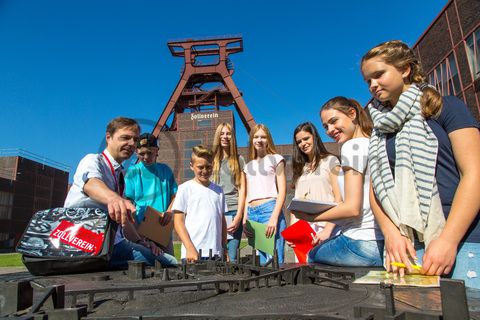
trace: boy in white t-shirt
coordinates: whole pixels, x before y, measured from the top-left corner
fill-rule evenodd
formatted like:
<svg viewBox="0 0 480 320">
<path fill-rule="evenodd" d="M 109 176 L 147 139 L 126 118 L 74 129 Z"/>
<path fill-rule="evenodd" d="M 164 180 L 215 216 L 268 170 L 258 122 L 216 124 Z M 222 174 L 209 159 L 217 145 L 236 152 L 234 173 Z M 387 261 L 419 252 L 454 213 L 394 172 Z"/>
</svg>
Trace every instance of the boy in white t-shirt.
<svg viewBox="0 0 480 320">
<path fill-rule="evenodd" d="M 188 262 L 192 262 L 198 260 L 198 250 L 202 248 L 202 257 L 208 257 L 209 253 L 209 249 L 213 249 L 213 254 L 219 256 L 225 254 L 226 242 L 227 242 L 226 223 L 224 214 L 227 210 L 224 194 L 222 188 L 209 180 L 212 173 L 213 153 L 202 145 L 199 145 L 193 148 L 191 159 L 190 167 L 194 173 L 195 177 L 191 180 L 185 182 L 178 187 L 177 193 L 172 208 L 174 215 L 174 227 L 182 243 L 181 252 L 181 258 Z"/>
</svg>

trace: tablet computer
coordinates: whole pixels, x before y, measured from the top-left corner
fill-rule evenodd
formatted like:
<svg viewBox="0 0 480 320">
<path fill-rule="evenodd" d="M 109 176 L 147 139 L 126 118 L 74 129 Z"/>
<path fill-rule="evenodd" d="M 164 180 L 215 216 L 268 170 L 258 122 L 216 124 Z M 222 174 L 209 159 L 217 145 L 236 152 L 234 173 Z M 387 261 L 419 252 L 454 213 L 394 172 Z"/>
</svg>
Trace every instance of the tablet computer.
<svg viewBox="0 0 480 320">
<path fill-rule="evenodd" d="M 173 223 L 173 216 L 167 225 L 164 226 L 159 223 L 163 215 L 162 213 L 152 207 L 148 206 L 146 209 L 144 216 L 144 220 L 138 225 L 137 231 L 140 235 L 152 240 L 161 245 L 166 247 L 169 244 L 174 224 Z"/>
</svg>

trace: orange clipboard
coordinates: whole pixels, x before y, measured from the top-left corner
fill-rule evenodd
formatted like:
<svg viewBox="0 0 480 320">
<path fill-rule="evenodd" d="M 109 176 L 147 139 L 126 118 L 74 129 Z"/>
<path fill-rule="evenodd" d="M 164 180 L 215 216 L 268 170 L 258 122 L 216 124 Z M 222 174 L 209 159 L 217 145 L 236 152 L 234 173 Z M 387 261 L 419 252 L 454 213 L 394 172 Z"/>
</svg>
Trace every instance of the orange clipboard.
<svg viewBox="0 0 480 320">
<path fill-rule="evenodd" d="M 173 223 L 173 217 L 167 225 L 163 226 L 159 223 L 162 216 L 162 213 L 155 209 L 149 206 L 147 206 L 144 216 L 144 220 L 138 225 L 137 231 L 140 235 L 145 237 L 165 247 L 167 247 L 171 240 L 171 237 L 174 224 Z"/>
</svg>

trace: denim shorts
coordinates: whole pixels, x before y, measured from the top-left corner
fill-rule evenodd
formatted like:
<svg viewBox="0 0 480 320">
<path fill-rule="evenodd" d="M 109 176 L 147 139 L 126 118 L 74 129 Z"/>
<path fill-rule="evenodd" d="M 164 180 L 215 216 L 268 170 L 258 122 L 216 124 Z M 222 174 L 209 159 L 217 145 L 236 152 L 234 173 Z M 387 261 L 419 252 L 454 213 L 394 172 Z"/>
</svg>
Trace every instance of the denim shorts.
<svg viewBox="0 0 480 320">
<path fill-rule="evenodd" d="M 357 266 L 362 267 L 376 266 L 380 267 L 383 266 L 382 259 L 383 253 L 384 241 L 368 240 L 356 240 L 341 234 L 322 243 L 311 249 L 308 255 L 308 262 L 320 263 L 337 266 L 342 266 L 353 267 Z"/>
<path fill-rule="evenodd" d="M 273 199 L 257 206 L 247 208 L 248 220 L 249 220 L 265 224 L 268 223 L 276 204 L 276 199 Z M 282 236 L 281 237 L 281 233 L 286 227 L 286 221 L 282 211 L 278 217 L 277 231 L 275 237 L 275 246 L 277 251 L 278 259 L 279 263 L 284 263 L 284 250 L 285 242 Z M 264 265 L 269 262 L 272 256 L 259 250 L 260 260 L 260 264 Z"/>
</svg>

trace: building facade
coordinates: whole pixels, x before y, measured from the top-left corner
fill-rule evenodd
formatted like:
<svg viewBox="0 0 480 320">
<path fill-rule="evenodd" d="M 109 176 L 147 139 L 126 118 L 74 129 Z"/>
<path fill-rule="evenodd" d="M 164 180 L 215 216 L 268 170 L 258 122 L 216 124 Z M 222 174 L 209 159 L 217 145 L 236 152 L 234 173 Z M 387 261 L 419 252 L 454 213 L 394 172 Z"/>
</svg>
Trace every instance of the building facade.
<svg viewBox="0 0 480 320">
<path fill-rule="evenodd" d="M 0 156 L 0 251 L 6 252 L 12 251 L 23 233 L 32 216 L 36 211 L 56 207 L 62 207 L 68 190 L 68 179 L 69 175 L 68 168 L 62 165 L 56 167 L 51 161 L 50 165 L 39 159 L 37 160 L 29 154 L 20 153 L 20 155 L 10 156 Z"/>
<path fill-rule="evenodd" d="M 427 75 L 429 83 L 433 85 L 444 95 L 455 95 L 466 103 L 476 119 L 480 121 L 480 0 L 451 0 L 447 4 L 419 39 L 413 47 L 417 56 L 420 60 Z"/>
</svg>

